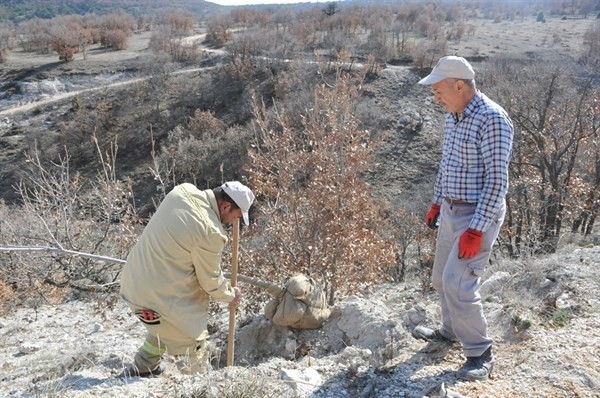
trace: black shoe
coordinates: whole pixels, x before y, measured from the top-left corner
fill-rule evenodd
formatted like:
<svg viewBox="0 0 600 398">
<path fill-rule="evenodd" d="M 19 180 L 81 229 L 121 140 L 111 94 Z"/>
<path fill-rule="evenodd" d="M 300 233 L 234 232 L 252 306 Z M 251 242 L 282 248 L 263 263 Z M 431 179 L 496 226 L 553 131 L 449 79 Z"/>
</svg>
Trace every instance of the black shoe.
<svg viewBox="0 0 600 398">
<path fill-rule="evenodd" d="M 416 326 L 412 331 L 412 335 L 414 338 L 424 340 L 430 342 L 437 342 L 447 344 L 453 344 L 457 341 L 449 339 L 441 334 L 439 330 L 435 330 L 424 326 Z"/>
<path fill-rule="evenodd" d="M 117 377 L 122 378 L 127 378 L 138 377 L 147 378 L 157 376 L 164 372 L 165 368 L 161 363 L 157 367 L 151 370 L 149 369 L 142 370 L 140 371 L 135 365 L 131 365 L 122 371 L 122 373 Z"/>
<path fill-rule="evenodd" d="M 467 361 L 465 363 L 458 371 L 457 375 L 459 379 L 470 381 L 485 380 L 489 378 L 492 372 L 494 363 L 492 351 L 492 347 L 489 347 L 483 354 L 477 357 L 467 357 Z"/>
</svg>

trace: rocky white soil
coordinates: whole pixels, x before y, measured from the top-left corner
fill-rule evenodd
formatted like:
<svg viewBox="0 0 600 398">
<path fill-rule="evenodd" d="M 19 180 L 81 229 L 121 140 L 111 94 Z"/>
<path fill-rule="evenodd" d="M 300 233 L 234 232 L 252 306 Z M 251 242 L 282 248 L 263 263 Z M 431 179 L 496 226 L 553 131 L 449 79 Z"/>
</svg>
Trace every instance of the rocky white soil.
<svg viewBox="0 0 600 398">
<path fill-rule="evenodd" d="M 99 298 L 95 301 L 75 301 L 56 306 L 42 306 L 36 309 L 19 309 L 0 319 L 0 397 L 297 397 L 325 398 L 352 397 L 407 397 L 444 396 L 429 391 L 443 382 L 451 392 L 470 397 L 600 397 L 600 278 L 597 270 L 600 246 L 585 248 L 569 247 L 562 253 L 545 258 L 518 262 L 502 260 L 495 262 L 488 271 L 482 293 L 492 336 L 495 340 L 495 373 L 490 381 L 472 383 L 456 381 L 454 371 L 465 361 L 459 346 L 445 347 L 413 340 L 409 331 L 419 323 L 434 325 L 439 318 L 436 293 L 423 294 L 415 280 L 408 284 L 382 284 L 373 292 L 350 297 L 337 304 L 330 320 L 320 330 L 300 331 L 274 326 L 260 314 L 249 314 L 241 319 L 236 334 L 236 366 L 226 368 L 223 350 L 226 346 L 228 314 L 225 307 L 213 318 L 211 343 L 214 369 L 205 375 L 181 376 L 171 361 L 167 360 L 167 372 L 153 379 L 120 379 L 115 377 L 128 362 L 143 339 L 144 329 L 131 315 L 122 302 Z M 531 327 L 520 330 L 514 316 L 523 321 L 531 321 Z"/>
</svg>

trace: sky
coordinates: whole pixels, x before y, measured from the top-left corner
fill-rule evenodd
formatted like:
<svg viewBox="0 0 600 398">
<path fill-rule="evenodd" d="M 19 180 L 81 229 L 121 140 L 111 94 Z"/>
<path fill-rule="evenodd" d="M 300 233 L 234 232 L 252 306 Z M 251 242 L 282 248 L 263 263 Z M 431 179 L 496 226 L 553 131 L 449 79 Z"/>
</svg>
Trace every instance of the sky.
<svg viewBox="0 0 600 398">
<path fill-rule="evenodd" d="M 303 3 L 323 3 L 325 4 L 330 2 L 333 0 L 205 0 L 213 3 L 230 6 L 239 5 L 264 4 L 280 4 Z M 332 1 L 338 1 L 334 0 Z"/>
</svg>

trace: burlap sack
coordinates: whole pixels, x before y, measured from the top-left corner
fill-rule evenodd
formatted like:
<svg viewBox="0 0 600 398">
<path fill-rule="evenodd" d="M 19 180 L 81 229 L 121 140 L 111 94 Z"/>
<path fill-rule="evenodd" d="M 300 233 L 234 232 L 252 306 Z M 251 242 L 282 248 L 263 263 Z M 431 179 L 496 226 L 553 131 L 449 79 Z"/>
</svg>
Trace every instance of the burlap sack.
<svg viewBox="0 0 600 398">
<path fill-rule="evenodd" d="M 315 329 L 321 327 L 324 322 L 329 318 L 331 312 L 327 304 L 325 291 L 312 279 L 301 274 L 291 277 L 286 283 L 283 292 L 266 304 L 264 312 L 267 318 L 277 325 L 305 329 Z"/>
</svg>

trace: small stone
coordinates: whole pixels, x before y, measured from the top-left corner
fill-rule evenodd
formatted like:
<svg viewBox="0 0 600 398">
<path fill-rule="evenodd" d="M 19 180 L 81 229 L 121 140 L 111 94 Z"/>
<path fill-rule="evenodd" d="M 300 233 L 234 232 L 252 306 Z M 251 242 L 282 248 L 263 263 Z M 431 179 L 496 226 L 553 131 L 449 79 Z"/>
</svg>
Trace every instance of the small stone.
<svg viewBox="0 0 600 398">
<path fill-rule="evenodd" d="M 23 343 L 19 348 L 19 353 L 24 355 L 32 353 L 39 350 L 40 348 L 40 346 L 30 343 Z"/>
</svg>

